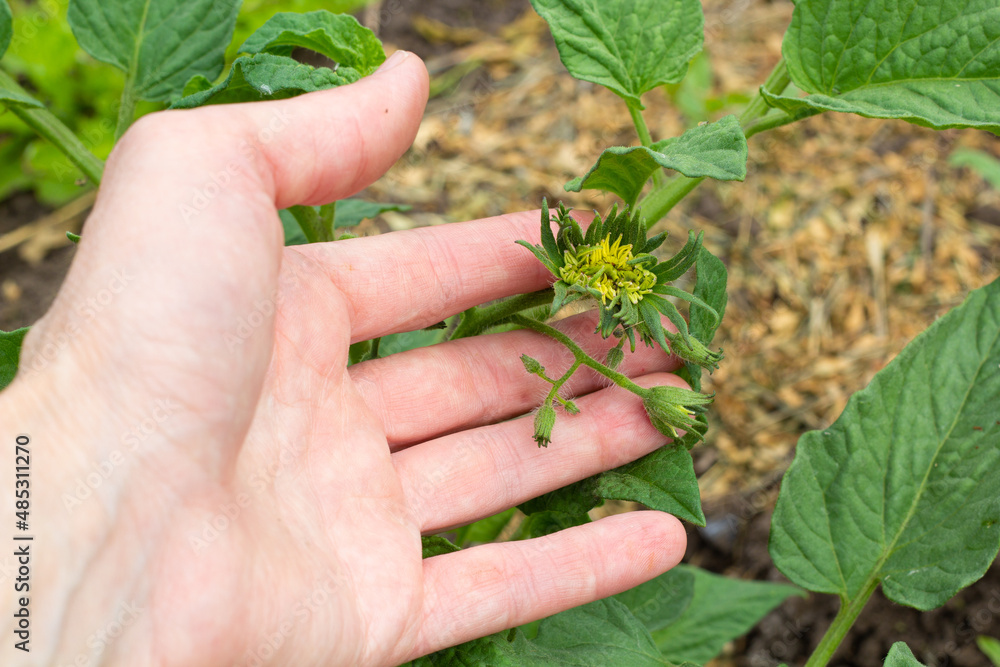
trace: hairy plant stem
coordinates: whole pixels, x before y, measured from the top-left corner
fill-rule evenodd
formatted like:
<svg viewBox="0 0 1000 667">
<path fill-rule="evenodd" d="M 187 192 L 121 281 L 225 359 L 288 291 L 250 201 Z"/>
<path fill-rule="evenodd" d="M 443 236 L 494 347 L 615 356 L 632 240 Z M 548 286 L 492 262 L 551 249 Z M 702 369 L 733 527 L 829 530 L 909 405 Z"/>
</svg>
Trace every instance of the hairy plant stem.
<svg viewBox="0 0 1000 667">
<path fill-rule="evenodd" d="M 449 340 L 475 336 L 489 328 L 509 320 L 513 316 L 522 311 L 551 303 L 555 292 L 550 288 L 539 291 L 516 296 L 485 306 L 474 307 L 464 311 L 460 322 L 450 336 Z"/>
<path fill-rule="evenodd" d="M 510 318 L 510 323 L 530 329 L 554 339 L 569 349 L 574 356 L 576 363 L 571 367 L 571 371 L 575 371 L 580 365 L 584 365 L 603 375 L 619 386 L 643 398 L 647 397 L 650 391 L 637 385 L 624 375 L 595 360 L 584 351 L 570 338 L 558 330 L 537 320 L 520 315 L 515 315 Z M 559 382 L 564 382 L 568 377 L 564 376 Z"/>
<path fill-rule="evenodd" d="M 45 108 L 24 106 L 13 103 L 6 105 L 9 110 L 39 135 L 51 142 L 58 149 L 96 186 L 100 184 L 104 166 L 103 161 L 98 158 L 80 141 L 78 137 L 55 116 Z M 31 97 L 6 71 L 0 70 L 0 90 L 5 90 L 26 97 Z"/>
<path fill-rule="evenodd" d="M 705 177 L 693 178 L 677 175 L 658 185 L 654 177 L 654 187 L 639 204 L 647 223 L 650 227 L 664 217 L 678 203 L 703 181 Z M 739 119 L 747 139 L 759 133 L 792 123 L 798 119 L 782 111 L 776 112 L 771 109 L 759 91 L 742 112 Z M 785 62 L 782 58 L 775 66 L 762 86 L 769 91 L 781 94 L 791 82 Z"/>
<path fill-rule="evenodd" d="M 132 89 L 132 81 L 130 79 L 126 81 L 125 88 L 120 99 L 114 138 L 116 143 L 135 120 L 135 108 L 137 100 Z"/>
<path fill-rule="evenodd" d="M 652 145 L 653 141 L 647 125 L 643 116 L 641 110 L 637 104 L 632 102 L 626 102 L 631 117 L 642 146 L 648 147 Z M 662 169 L 657 169 L 653 174 L 654 187 L 662 187 L 665 180 L 665 176 Z M 635 201 L 629 202 L 629 205 L 634 207 Z"/>
<path fill-rule="evenodd" d="M 838 647 L 876 589 L 879 583 L 876 577 L 872 576 L 858 595 L 849 600 L 841 599 L 841 606 L 834 620 L 807 662 L 805 667 L 822 667 L 828 664 Z"/>
<path fill-rule="evenodd" d="M 579 368 L 582 363 L 579 359 L 576 359 L 569 369 L 557 380 L 548 380 L 552 383 L 552 387 L 545 400 L 545 405 L 551 404 L 552 400 L 557 400 L 561 405 L 566 406 L 567 401 L 560 396 L 559 392 L 562 387 Z"/>
<path fill-rule="evenodd" d="M 334 241 L 333 225 L 326 223 L 323 217 L 318 213 L 314 207 L 308 206 L 297 205 L 287 208 L 296 220 L 301 228 L 309 243 Z"/>
</svg>

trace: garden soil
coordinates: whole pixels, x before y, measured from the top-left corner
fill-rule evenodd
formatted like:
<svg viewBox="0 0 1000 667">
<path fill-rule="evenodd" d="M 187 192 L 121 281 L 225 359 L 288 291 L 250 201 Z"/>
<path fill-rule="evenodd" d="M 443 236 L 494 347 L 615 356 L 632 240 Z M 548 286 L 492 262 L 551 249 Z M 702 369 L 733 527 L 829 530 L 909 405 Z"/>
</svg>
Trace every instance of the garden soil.
<svg viewBox="0 0 1000 667">
<path fill-rule="evenodd" d="M 1000 195 L 974 173 L 949 165 L 949 155 L 961 146 L 1000 154 L 997 138 L 975 130 L 935 132 L 904 123 L 827 114 L 751 139 L 749 173 L 745 183 L 705 183 L 659 224 L 673 234 L 666 251 L 677 250 L 690 228 L 706 230 L 706 244 L 730 266 L 730 302 L 718 340 L 727 358 L 706 389 L 718 392 L 709 441 L 694 451 L 710 526 L 689 530 L 688 562 L 731 576 L 781 581 L 767 553 L 768 526 L 779 483 L 802 433 L 831 425 L 848 399 L 930 322 L 960 303 L 966 293 L 1000 276 Z M 622 100 L 602 88 L 572 79 L 562 66 L 545 26 L 524 0 L 383 0 L 358 15 L 386 41 L 387 49 L 406 48 L 424 57 L 432 76 L 432 98 L 412 150 L 363 196 L 414 205 L 408 213 L 388 213 L 359 227 L 361 235 L 538 208 L 542 198 L 603 211 L 612 200 L 598 193 L 566 193 L 561 185 L 589 168 L 603 147 L 636 143 Z M 646 119 L 655 138 L 674 136 L 696 122 L 738 111 L 780 56 L 781 36 L 793 10 L 790 0 L 705 0 L 707 56 L 702 83 L 671 95 L 658 90 L 647 96 Z M 905 640 L 926 665 L 988 666 L 973 644 L 976 634 L 1000 635 L 1000 570 L 995 565 L 984 578 L 937 611 L 922 614 L 890 603 L 877 592 L 833 661 L 834 665 L 880 665 L 892 642 Z M 50 304 L 75 251 L 62 240 L 65 229 L 77 230 L 84 215 L 79 205 L 48 212 L 23 193 L 0 203 L 0 328 L 8 329 L 34 322 Z M 803 663 L 837 611 L 836 598 L 821 595 L 787 601 L 744 638 L 730 644 L 714 665 L 750 667 Z"/>
</svg>

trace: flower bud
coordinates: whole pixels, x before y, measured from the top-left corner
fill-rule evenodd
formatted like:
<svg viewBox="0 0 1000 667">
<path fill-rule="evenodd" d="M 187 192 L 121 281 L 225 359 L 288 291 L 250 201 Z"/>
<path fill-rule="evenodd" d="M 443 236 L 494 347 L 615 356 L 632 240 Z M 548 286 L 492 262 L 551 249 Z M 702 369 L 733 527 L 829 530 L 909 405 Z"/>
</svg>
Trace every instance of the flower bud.
<svg viewBox="0 0 1000 667">
<path fill-rule="evenodd" d="M 543 376 L 545 370 L 539 361 L 525 354 L 521 354 L 521 359 L 526 371 L 531 374 Z"/>
<path fill-rule="evenodd" d="M 534 439 L 539 447 L 547 447 L 551 440 L 551 435 L 556 417 L 555 409 L 547 403 L 539 408 L 535 416 L 534 423 Z"/>
<path fill-rule="evenodd" d="M 713 352 L 693 336 L 685 337 L 678 333 L 666 332 L 671 352 L 681 359 L 692 362 L 711 371 L 718 368 L 718 363 L 723 357 L 721 352 Z"/>
<path fill-rule="evenodd" d="M 579 414 L 580 410 L 574 402 L 566 399 L 563 403 L 563 406 L 567 413 L 574 415 Z"/>
<path fill-rule="evenodd" d="M 623 349 L 619 347 L 608 349 L 605 365 L 612 369 L 617 369 L 624 359 L 624 353 Z"/>
<path fill-rule="evenodd" d="M 652 424 L 658 431 L 673 438 L 678 437 L 677 428 L 692 431 L 696 424 L 692 407 L 705 405 L 712 402 L 713 397 L 686 389 L 670 386 L 657 386 L 650 389 L 643 401 L 644 406 Z"/>
</svg>

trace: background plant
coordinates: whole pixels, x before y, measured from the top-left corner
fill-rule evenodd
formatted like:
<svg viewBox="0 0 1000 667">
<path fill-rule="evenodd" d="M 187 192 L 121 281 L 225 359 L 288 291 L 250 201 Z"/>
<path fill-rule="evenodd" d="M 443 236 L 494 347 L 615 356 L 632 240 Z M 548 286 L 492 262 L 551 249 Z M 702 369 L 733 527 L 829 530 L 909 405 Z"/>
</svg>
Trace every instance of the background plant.
<svg viewBox="0 0 1000 667">
<path fill-rule="evenodd" d="M 878 584 L 897 601 L 924 608 L 939 604 L 979 576 L 997 552 L 995 482 L 996 426 L 990 423 L 1000 392 L 990 371 L 997 367 L 997 283 L 971 295 L 967 303 L 931 328 L 853 400 L 835 426 L 807 437 L 785 481 L 776 514 L 772 553 L 781 568 L 796 584 L 840 595 L 844 608 L 812 662 L 823 663 Z M 826 110 L 905 119 L 927 126 L 997 128 L 997 106 L 990 103 L 997 87 L 997 9 L 985 1 L 956 8 L 945 2 L 925 2 L 910 16 L 892 2 L 870 3 L 862 11 L 843 1 L 799 1 L 785 44 L 785 57 L 740 116 L 694 127 L 681 137 L 654 141 L 643 119 L 642 97 L 662 85 L 678 86 L 701 45 L 701 10 L 698 2 L 612 3 L 536 1 L 535 6 L 550 23 L 565 64 L 575 76 L 607 86 L 621 97 L 643 146 L 606 149 L 588 173 L 566 185 L 571 190 L 593 188 L 613 192 L 629 205 L 639 204 L 652 225 L 706 177 L 740 180 L 745 175 L 746 137 Z M 727 638 L 737 635 L 795 589 L 757 583 L 745 606 L 736 591 L 747 582 L 718 581 L 696 570 L 680 568 L 632 592 L 426 658 L 431 664 L 484 660 L 492 664 L 658 664 L 710 658 Z M 684 447 L 674 447 L 522 505 L 526 518 L 514 538 L 527 538 L 588 520 L 586 511 L 608 498 L 631 499 L 703 524 L 691 458 Z M 175 107 L 299 94 L 311 88 L 293 85 L 303 65 L 287 59 L 287 39 L 304 41 L 315 28 L 335 41 L 343 38 L 327 19 L 307 21 L 285 17 L 279 29 L 263 29 L 240 65 L 226 66 L 220 81 L 211 67 L 195 74 L 169 96 Z M 539 296 L 472 309 L 450 328 L 414 334 L 435 341 L 456 332 L 506 326 L 521 306 L 539 306 Z M 343 201 L 336 206 L 291 210 L 283 215 L 290 236 L 298 228 L 305 240 L 331 240 L 346 218 Z M 725 307 L 725 268 L 707 252 L 699 252 L 694 293 L 720 315 Z M 509 511 L 456 533 L 460 545 L 494 539 L 511 519 Z M 690 328 L 706 346 L 715 332 L 702 310 L 690 310 Z M 948 566 L 934 546 L 958 540 L 971 547 Z M 333 58 L 360 75 L 378 63 L 370 56 Z M 317 88 L 349 82 L 354 74 L 338 69 L 339 75 L 320 73 Z M 375 341 L 354 350 L 358 360 L 384 353 L 388 342 Z M 890 26 L 899 43 L 875 42 L 868 25 Z M 912 653 L 899 645 L 886 658 L 889 664 L 914 664 Z M 21 111 L 38 109 L 11 86 L 6 100 Z M 428 555 L 456 546 L 439 537 L 427 540 Z M 681 373 L 697 387 L 701 370 L 688 367 Z M 816 524 L 829 526 L 826 541 L 809 532 Z M 137 67 L 132 89 L 148 92 Z M 59 145 L 58 125 L 41 125 Z M 812 49 L 819 34 L 833 35 L 819 50 Z M 85 154 L 75 154 L 82 167 L 96 173 Z M 580 638 L 589 640 L 585 649 L 571 646 Z M 664 167 L 682 174 L 667 179 Z"/>
</svg>

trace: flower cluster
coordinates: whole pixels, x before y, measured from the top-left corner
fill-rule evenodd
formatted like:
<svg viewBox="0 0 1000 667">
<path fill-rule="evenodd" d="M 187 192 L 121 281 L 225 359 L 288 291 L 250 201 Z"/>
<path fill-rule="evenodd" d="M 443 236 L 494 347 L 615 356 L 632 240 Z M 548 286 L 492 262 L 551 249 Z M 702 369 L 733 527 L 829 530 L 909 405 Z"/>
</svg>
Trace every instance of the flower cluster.
<svg viewBox="0 0 1000 667">
<path fill-rule="evenodd" d="M 557 279 L 553 286 L 555 294 L 550 313 L 577 299 L 591 297 L 598 302 L 600 315 L 597 329 L 605 339 L 613 334 L 629 341 L 631 350 L 635 350 L 636 334 L 647 345 L 658 344 L 667 352 L 711 370 L 717 368 L 722 355 L 711 350 L 689 333 L 687 323 L 669 297 L 680 299 L 703 308 L 718 318 L 716 311 L 701 299 L 669 284 L 689 270 L 701 252 L 702 236 L 691 233 L 685 246 L 670 259 L 661 262 L 651 254 L 666 239 L 664 232 L 647 239 L 645 222 L 638 213 L 613 207 L 603 220 L 597 215 L 585 232 L 561 202 L 556 209 L 557 232 L 552 231 L 549 208 L 543 204 L 541 224 L 541 246 L 518 242 L 532 251 Z M 665 316 L 677 330 L 676 334 L 662 327 L 661 316 Z"/>
</svg>

